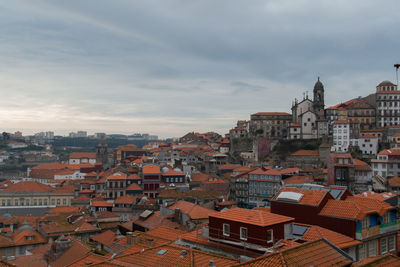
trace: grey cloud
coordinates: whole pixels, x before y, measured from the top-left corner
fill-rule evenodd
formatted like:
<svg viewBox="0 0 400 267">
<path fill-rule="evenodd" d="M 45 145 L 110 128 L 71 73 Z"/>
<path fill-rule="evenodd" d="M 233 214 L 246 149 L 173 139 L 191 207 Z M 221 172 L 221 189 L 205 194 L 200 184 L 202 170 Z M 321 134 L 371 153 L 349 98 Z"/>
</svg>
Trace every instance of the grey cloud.
<svg viewBox="0 0 400 267">
<path fill-rule="evenodd" d="M 251 113 L 259 111 L 289 111 L 292 98 L 300 98 L 305 90 L 311 91 L 317 76 L 321 76 L 326 88 L 326 101 L 328 105 L 373 92 L 376 84 L 383 80 L 394 78 L 393 62 L 400 61 L 397 51 L 400 43 L 397 34 L 400 19 L 397 14 L 399 1 L 354 1 L 350 4 L 346 1 L 272 0 L 186 1 L 182 0 L 148 1 L 99 0 L 83 1 L 14 1 L 0 4 L 0 76 L 2 84 L 0 104 L 18 119 L 35 122 L 31 114 L 42 117 L 36 121 L 41 126 L 58 116 L 62 121 L 84 114 L 86 124 L 74 119 L 74 128 L 85 126 L 91 129 L 107 127 L 114 131 L 125 130 L 124 122 L 137 131 L 149 129 L 162 136 L 185 134 L 185 130 L 208 129 L 212 127 L 222 132 L 234 125 L 236 119 L 247 119 Z M 0 119 L 0 125 L 10 124 L 10 120 Z M 25 123 L 20 127 L 36 128 Z"/>
</svg>

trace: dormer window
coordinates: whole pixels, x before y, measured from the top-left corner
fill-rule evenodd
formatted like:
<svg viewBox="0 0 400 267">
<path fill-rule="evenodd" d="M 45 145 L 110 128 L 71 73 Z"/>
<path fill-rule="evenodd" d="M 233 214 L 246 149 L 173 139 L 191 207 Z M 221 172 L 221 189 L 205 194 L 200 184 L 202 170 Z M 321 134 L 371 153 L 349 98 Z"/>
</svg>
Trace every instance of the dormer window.
<svg viewBox="0 0 400 267">
<path fill-rule="evenodd" d="M 34 236 L 26 236 L 26 240 L 34 240 Z"/>
</svg>

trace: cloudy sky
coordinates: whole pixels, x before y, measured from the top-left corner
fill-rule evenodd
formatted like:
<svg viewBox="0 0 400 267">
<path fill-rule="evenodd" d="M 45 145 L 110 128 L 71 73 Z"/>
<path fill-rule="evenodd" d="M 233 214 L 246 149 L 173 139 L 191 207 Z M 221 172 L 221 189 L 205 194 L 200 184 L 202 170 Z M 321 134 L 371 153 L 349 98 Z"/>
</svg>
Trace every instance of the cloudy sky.
<svg viewBox="0 0 400 267">
<path fill-rule="evenodd" d="M 376 85 L 383 80 L 396 80 L 393 64 L 400 62 L 399 14 L 400 4 L 398 0 L 389 1 L 345 0 L 330 1 L 286 0 L 205 0 L 199 1 L 177 0 L 112 0 L 24 1 L 0 1 L 0 130 L 15 131 L 22 130 L 24 134 L 53 129 L 57 134 L 65 134 L 71 131 L 84 130 L 89 132 L 124 133 L 147 132 L 164 137 L 181 136 L 189 131 L 216 131 L 223 134 L 240 119 L 249 119 L 250 114 L 260 111 L 289 111 L 293 98 L 302 98 L 303 92 L 308 91 L 310 95 L 318 75 L 325 86 L 325 100 L 327 106 L 359 96 L 364 96 L 374 92 Z"/>
</svg>

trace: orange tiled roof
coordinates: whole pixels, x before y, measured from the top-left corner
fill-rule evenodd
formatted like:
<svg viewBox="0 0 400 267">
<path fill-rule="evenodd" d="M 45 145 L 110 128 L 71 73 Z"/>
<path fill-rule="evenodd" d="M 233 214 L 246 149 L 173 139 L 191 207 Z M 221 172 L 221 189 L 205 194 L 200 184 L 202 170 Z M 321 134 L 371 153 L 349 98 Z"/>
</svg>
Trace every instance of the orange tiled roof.
<svg viewBox="0 0 400 267">
<path fill-rule="evenodd" d="M 172 210 L 179 209 L 180 209 L 182 213 L 183 213 L 187 214 L 190 218 L 195 220 L 198 219 L 206 219 L 210 216 L 216 214 L 217 212 L 213 210 L 205 208 L 199 205 L 188 202 L 181 200 L 177 202 L 168 208 Z"/>
<path fill-rule="evenodd" d="M 168 240 L 173 241 L 177 240 L 180 236 L 186 232 L 179 230 L 171 228 L 166 226 L 161 225 L 157 227 L 150 230 L 145 233 L 148 235 L 149 235 L 162 238 Z"/>
<path fill-rule="evenodd" d="M 70 154 L 69 159 L 80 159 L 85 158 L 92 159 L 96 159 L 96 153 L 92 152 L 74 152 Z"/>
<path fill-rule="evenodd" d="M 327 267 L 334 266 L 349 266 L 353 261 L 342 254 L 332 245 L 323 239 L 313 241 L 276 253 L 269 254 L 234 266 L 247 266 L 251 267 L 272 266 L 276 267 L 283 266 L 281 267 L 294 266 L 302 266 L 306 267 L 311 266 Z"/>
<path fill-rule="evenodd" d="M 38 182 L 32 181 L 22 181 L 8 186 L 6 189 L 2 190 L 2 192 L 14 193 L 15 192 L 25 192 L 40 193 L 53 191 L 55 189 L 52 187 Z"/>
<path fill-rule="evenodd" d="M 86 246 L 78 240 L 74 238 L 70 237 L 67 237 L 72 240 L 73 243 L 71 247 L 54 261 L 49 261 L 49 265 L 56 267 L 62 267 L 67 266 L 72 263 L 78 258 L 82 258 L 84 255 L 88 255 L 91 251 L 91 249 Z"/>
<path fill-rule="evenodd" d="M 13 233 L 13 241 L 16 246 L 29 245 L 34 245 L 44 243 L 46 243 L 46 240 L 36 231 L 32 231 L 28 229 L 22 231 L 21 232 L 17 231 Z M 32 237 L 32 240 L 28 240 L 27 236 L 28 237 Z"/>
<path fill-rule="evenodd" d="M 100 263 L 105 261 L 109 258 L 93 253 L 89 253 L 91 254 L 84 255 L 83 257 L 74 258 L 77 260 L 75 261 L 69 265 L 67 266 L 74 267 L 85 267 L 89 265 L 94 264 Z"/>
<path fill-rule="evenodd" d="M 314 182 L 314 178 L 311 176 L 301 176 L 295 175 L 297 176 L 292 176 L 288 178 L 287 177 L 284 181 L 285 184 L 302 184 L 312 182 Z"/>
<path fill-rule="evenodd" d="M 114 174 L 107 177 L 107 180 L 125 180 L 127 179 L 127 175 L 123 173 L 114 173 Z"/>
<path fill-rule="evenodd" d="M 350 123 L 349 120 L 337 120 L 332 123 L 334 124 L 349 124 Z"/>
<path fill-rule="evenodd" d="M 338 200 L 329 200 L 319 214 L 321 215 L 334 217 L 350 219 L 355 220 L 360 220 L 367 214 L 376 212 L 377 211 L 373 208 L 362 205 L 354 201 Z"/>
<path fill-rule="evenodd" d="M 379 152 L 378 155 L 396 155 L 396 156 L 400 155 L 400 149 L 393 148 L 391 149 L 385 149 Z"/>
<path fill-rule="evenodd" d="M 149 165 L 143 166 L 142 170 L 143 174 L 160 174 L 160 167 L 156 165 L 152 164 L 147 164 Z"/>
<path fill-rule="evenodd" d="M 355 267 L 381 267 L 396 266 L 400 266 L 400 258 L 392 254 L 385 254 L 387 255 L 382 255 L 374 257 L 369 257 L 362 260 L 358 261 L 351 266 Z"/>
<path fill-rule="evenodd" d="M 182 172 L 178 172 L 174 170 L 168 170 L 167 172 L 160 174 L 163 176 L 183 176 L 186 175 Z"/>
<path fill-rule="evenodd" d="M 355 168 L 356 171 L 370 171 L 372 170 L 370 166 L 367 163 L 356 158 L 353 158 L 353 164 Z"/>
<path fill-rule="evenodd" d="M 90 238 L 93 240 L 110 248 L 112 245 L 117 234 L 116 234 L 110 230 L 108 230 L 104 232 L 96 235 Z"/>
<path fill-rule="evenodd" d="M 43 163 L 45 164 L 40 164 L 35 166 L 31 168 L 32 170 L 47 169 L 64 169 L 65 167 L 65 165 L 60 163 Z"/>
<path fill-rule="evenodd" d="M 63 213 L 73 213 L 78 212 L 82 209 L 80 207 L 70 206 L 60 206 L 51 209 L 46 212 L 50 214 Z"/>
<path fill-rule="evenodd" d="M 92 202 L 91 206 L 94 207 L 113 207 L 113 203 L 110 203 L 106 201 L 101 201 L 97 200 L 99 201 L 92 201 Z"/>
<path fill-rule="evenodd" d="M 353 239 L 353 238 L 319 226 L 296 223 L 296 224 L 301 225 L 308 226 L 310 227 L 307 231 L 302 237 L 303 240 L 311 241 L 318 240 L 322 238 L 324 238 L 340 248 L 345 248 L 350 247 L 361 244 L 361 242 Z"/>
<path fill-rule="evenodd" d="M 115 204 L 132 204 L 136 202 L 137 198 L 137 197 L 126 195 L 122 196 L 121 196 L 115 200 Z"/>
<path fill-rule="evenodd" d="M 163 245 L 151 248 L 145 249 L 142 251 L 126 255 L 115 257 L 114 260 L 127 266 L 129 264 L 137 266 L 180 266 L 184 267 L 199 266 L 209 266 L 211 260 L 213 261 L 214 265 L 219 267 L 228 266 L 238 262 L 238 260 L 233 259 L 185 247 L 172 244 L 170 245 Z M 157 255 L 161 251 L 166 251 L 161 255 Z M 114 266 L 112 261 L 107 264 Z M 182 255 L 184 249 L 186 253 Z"/>
<path fill-rule="evenodd" d="M 142 189 L 138 184 L 134 183 L 133 183 L 127 187 L 126 190 L 129 191 L 129 190 L 134 191 L 141 191 Z"/>
<path fill-rule="evenodd" d="M 234 208 L 229 210 L 223 211 L 209 216 L 213 217 L 233 221 L 249 224 L 261 226 L 267 226 L 287 222 L 294 221 L 294 218 L 267 212 L 251 209 L 253 210 L 238 208 Z"/>
<path fill-rule="evenodd" d="M 390 187 L 400 187 L 400 177 L 396 176 L 388 179 L 388 183 Z"/>
<path fill-rule="evenodd" d="M 303 194 L 303 195 L 298 204 L 305 205 L 318 206 L 328 193 L 327 191 L 323 190 L 309 189 L 293 187 L 283 187 L 275 197 L 273 200 L 276 201 L 277 198 L 281 192 L 292 192 L 299 193 Z"/>
<path fill-rule="evenodd" d="M 130 175 L 126 178 L 129 180 L 141 180 L 141 176 L 140 178 L 137 174 L 134 174 Z"/>
</svg>

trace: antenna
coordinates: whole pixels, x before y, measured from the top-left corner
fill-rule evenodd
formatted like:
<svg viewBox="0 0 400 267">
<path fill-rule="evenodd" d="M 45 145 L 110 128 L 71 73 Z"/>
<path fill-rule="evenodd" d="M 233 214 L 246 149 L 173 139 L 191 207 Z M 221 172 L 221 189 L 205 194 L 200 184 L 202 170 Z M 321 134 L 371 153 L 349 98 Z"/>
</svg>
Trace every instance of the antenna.
<svg viewBox="0 0 400 267">
<path fill-rule="evenodd" d="M 394 64 L 394 66 L 396 69 L 396 77 L 397 87 L 399 83 L 398 76 L 398 70 L 400 66 L 400 64 Z"/>
</svg>

